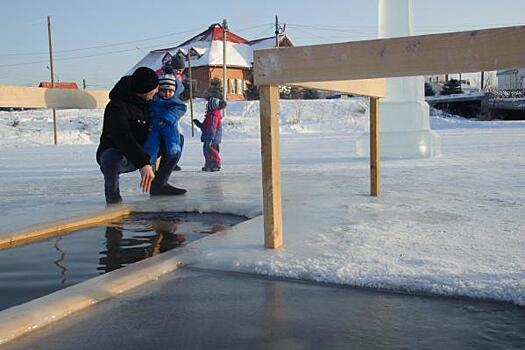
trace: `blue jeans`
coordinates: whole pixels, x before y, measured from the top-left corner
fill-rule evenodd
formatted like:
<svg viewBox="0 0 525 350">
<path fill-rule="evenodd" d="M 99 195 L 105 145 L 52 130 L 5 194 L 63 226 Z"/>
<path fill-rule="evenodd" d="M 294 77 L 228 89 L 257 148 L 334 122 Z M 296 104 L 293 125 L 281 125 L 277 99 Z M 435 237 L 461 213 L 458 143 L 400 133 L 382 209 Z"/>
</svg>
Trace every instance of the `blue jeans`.
<svg viewBox="0 0 525 350">
<path fill-rule="evenodd" d="M 100 156 L 100 168 L 104 177 L 104 185 L 106 202 L 113 203 L 121 200 L 119 186 L 119 175 L 137 170 L 138 168 L 125 157 L 119 149 L 113 148 L 109 148 L 102 152 Z"/>
<path fill-rule="evenodd" d="M 100 159 L 100 168 L 104 176 L 104 185 L 106 202 L 111 203 L 119 202 L 122 200 L 120 195 L 119 184 L 119 174 L 126 173 L 138 170 L 138 168 L 125 157 L 119 149 L 113 148 L 109 148 L 102 152 Z M 180 157 L 180 153 L 177 155 L 163 155 L 160 164 L 159 168 L 155 174 L 155 178 L 152 183 L 152 187 L 159 187 L 166 186 L 169 178 Z"/>
</svg>

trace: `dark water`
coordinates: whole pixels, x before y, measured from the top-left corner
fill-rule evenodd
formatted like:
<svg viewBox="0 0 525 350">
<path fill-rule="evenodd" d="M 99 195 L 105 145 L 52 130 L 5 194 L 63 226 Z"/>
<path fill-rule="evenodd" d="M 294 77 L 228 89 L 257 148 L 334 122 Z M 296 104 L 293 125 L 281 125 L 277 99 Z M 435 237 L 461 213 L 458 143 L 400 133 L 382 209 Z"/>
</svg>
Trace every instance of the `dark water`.
<svg viewBox="0 0 525 350">
<path fill-rule="evenodd" d="M 12 350 L 51 349 L 55 350 L 84 349 L 110 350 L 117 349 L 135 350 L 152 349 L 248 349 L 253 350 L 278 349 L 287 350 L 292 349 L 423 350 L 508 350 L 525 348 L 525 309 L 509 304 L 454 298 L 407 295 L 286 280 L 182 267 L 173 274 L 167 274 L 154 283 L 148 284 L 107 302 L 96 305 L 87 312 L 80 312 L 61 322 L 19 339 L 6 348 Z"/>
<path fill-rule="evenodd" d="M 119 302 L 102 303 L 90 313 L 80 313 L 63 322 L 23 338 L 11 345 L 17 349 L 39 349 L 43 343 L 50 349 L 170 349 L 174 348 L 217 349 L 243 348 L 260 349 L 525 349 L 525 308 L 509 304 L 466 299 L 407 295 L 286 280 L 186 268 L 181 268 L 178 273 L 165 276 L 156 283 L 145 286 L 119 298 Z M 243 221 L 243 217 L 213 214 L 142 213 L 136 214 L 122 222 L 95 228 L 0 252 L 0 310 L 22 303 L 71 285 L 193 241 Z"/>
<path fill-rule="evenodd" d="M 175 248 L 213 233 L 222 231 L 247 219 L 233 215 L 185 213 L 165 213 L 136 213 L 122 221 L 103 226 L 78 231 L 68 235 L 58 237 L 16 248 L 0 251 L 0 310 L 32 300 L 91 278 Z"/>
</svg>

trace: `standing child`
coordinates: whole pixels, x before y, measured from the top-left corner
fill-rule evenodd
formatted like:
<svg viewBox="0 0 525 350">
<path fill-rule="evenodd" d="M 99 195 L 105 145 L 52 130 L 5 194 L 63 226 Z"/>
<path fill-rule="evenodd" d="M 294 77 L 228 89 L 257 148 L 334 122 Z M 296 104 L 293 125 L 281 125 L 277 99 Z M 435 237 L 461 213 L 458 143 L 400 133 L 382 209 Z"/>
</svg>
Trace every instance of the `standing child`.
<svg viewBox="0 0 525 350">
<path fill-rule="evenodd" d="M 203 142 L 203 153 L 205 160 L 205 164 L 201 171 L 215 172 L 213 171 L 220 171 L 221 167 L 221 158 L 219 152 L 220 144 L 222 140 L 222 120 L 221 109 L 226 108 L 226 102 L 212 96 L 208 101 L 206 108 L 207 111 L 203 123 L 196 119 L 193 120 L 195 124 L 201 129 L 201 142 Z"/>
<path fill-rule="evenodd" d="M 161 68 L 156 71 L 159 76 L 159 80 L 164 75 L 170 74 L 175 76 L 179 82 L 183 82 L 183 72 L 185 69 L 185 59 L 184 55 L 179 51 L 175 56 L 171 56 L 169 53 L 165 55 L 163 59 Z M 177 127 L 180 133 L 179 137 L 180 141 L 181 154 L 179 156 L 179 161 L 184 148 L 184 139 L 183 130 L 180 124 L 180 118 Z M 178 95 L 185 103 L 188 98 L 189 100 L 189 96 L 183 96 L 184 90 Z M 173 170 L 176 171 L 180 171 L 181 168 L 178 163 Z"/>
<path fill-rule="evenodd" d="M 181 139 L 178 124 L 179 119 L 185 114 L 187 107 L 185 103 L 179 98 L 184 89 L 183 84 L 173 74 L 165 74 L 159 78 L 159 92 L 155 96 L 150 105 L 150 129 L 144 147 L 150 156 L 150 164 L 155 165 L 161 144 L 167 156 L 174 156 L 177 162 L 180 157 L 182 149 L 181 144 Z M 166 193 L 157 193 L 161 195 Z"/>
</svg>

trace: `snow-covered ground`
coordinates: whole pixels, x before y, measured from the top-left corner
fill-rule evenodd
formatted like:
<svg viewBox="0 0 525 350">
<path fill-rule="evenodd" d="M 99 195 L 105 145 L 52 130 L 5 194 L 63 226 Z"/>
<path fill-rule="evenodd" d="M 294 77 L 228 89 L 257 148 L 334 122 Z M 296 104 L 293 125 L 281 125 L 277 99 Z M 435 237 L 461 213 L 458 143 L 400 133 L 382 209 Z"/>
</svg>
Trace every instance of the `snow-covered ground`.
<svg viewBox="0 0 525 350">
<path fill-rule="evenodd" d="M 200 240 L 186 250 L 182 257 L 187 264 L 194 266 L 298 278 L 352 285 L 425 293 L 468 296 L 506 301 L 525 306 L 525 122 L 482 122 L 446 116 L 436 112 L 432 119 L 432 126 L 442 137 L 442 156 L 434 159 L 412 160 L 391 160 L 382 162 L 382 195 L 378 198 L 369 197 L 369 160 L 355 157 L 355 140 L 366 127 L 366 99 L 353 99 L 344 101 L 281 101 L 281 136 L 284 233 L 284 248 L 274 251 L 263 249 L 262 217 L 258 216 L 227 233 Z M 60 147 L 50 146 L 52 141 L 51 112 L 45 111 L 0 112 L 0 187 L 1 233 L 39 222 L 89 212 L 103 207 L 102 177 L 93 158 L 101 126 L 102 110 L 58 111 Z M 198 137 L 192 139 L 187 117 L 183 122 L 187 143 L 181 163 L 183 171 L 172 176 L 172 182 L 189 190 L 184 198 L 151 199 L 139 192 L 137 173 L 123 176 L 122 189 L 124 200 L 141 208 L 155 208 L 228 212 L 253 216 L 261 213 L 260 150 L 257 102 L 231 103 L 225 120 L 225 139 L 221 150 L 224 160 L 221 173 L 203 173 L 199 171 L 202 159 Z M 200 101 L 196 106 L 196 116 L 201 116 L 204 106 Z"/>
<path fill-rule="evenodd" d="M 283 134 L 340 132 L 346 130 L 353 132 L 364 130 L 367 122 L 364 117 L 367 106 L 367 100 L 362 97 L 348 100 L 313 100 L 295 101 L 285 100 L 281 101 L 281 116 L 282 126 L 281 130 Z M 50 110 L 28 110 L 19 112 L 0 112 L 0 145 L 5 146 L 38 145 L 52 145 L 53 138 L 52 114 Z M 91 110 L 57 110 L 57 119 L 58 139 L 60 145 L 76 145 L 97 144 L 102 129 L 103 109 Z M 224 124 L 225 136 L 230 137 L 259 137 L 259 115 L 258 100 L 248 102 L 230 102 Z M 194 118 L 203 119 L 205 108 L 205 100 L 199 99 L 194 104 Z M 191 135 L 189 111 L 180 122 L 185 135 Z"/>
</svg>

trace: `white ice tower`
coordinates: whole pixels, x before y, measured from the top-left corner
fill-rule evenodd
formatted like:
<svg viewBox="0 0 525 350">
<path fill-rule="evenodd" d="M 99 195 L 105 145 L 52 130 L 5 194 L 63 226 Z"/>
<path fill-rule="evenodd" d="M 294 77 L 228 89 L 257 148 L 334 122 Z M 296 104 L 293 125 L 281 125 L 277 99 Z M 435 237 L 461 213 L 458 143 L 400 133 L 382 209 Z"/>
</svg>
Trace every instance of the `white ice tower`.
<svg viewBox="0 0 525 350">
<path fill-rule="evenodd" d="M 430 129 L 429 106 L 425 101 L 424 94 L 424 77 L 402 77 L 400 78 L 387 78 L 386 97 L 381 100 L 379 109 L 380 121 L 380 157 L 385 158 L 426 158 L 440 155 L 440 140 L 438 135 Z M 379 0 L 378 20 L 379 38 L 401 37 L 413 35 L 412 8 L 412 0 Z M 369 132 L 360 136 L 357 141 L 356 148 L 358 156 L 365 157 L 369 155 Z"/>
</svg>

